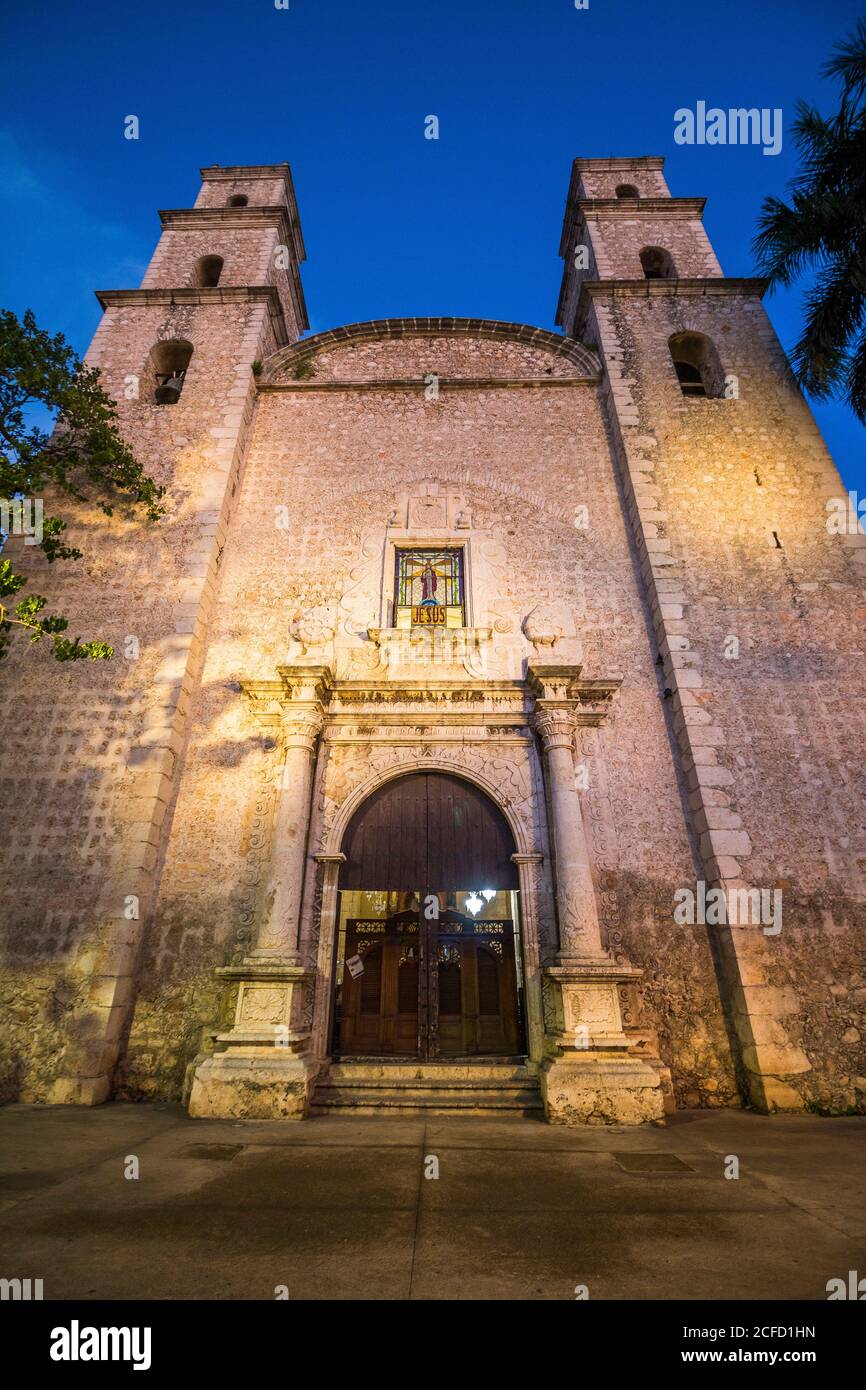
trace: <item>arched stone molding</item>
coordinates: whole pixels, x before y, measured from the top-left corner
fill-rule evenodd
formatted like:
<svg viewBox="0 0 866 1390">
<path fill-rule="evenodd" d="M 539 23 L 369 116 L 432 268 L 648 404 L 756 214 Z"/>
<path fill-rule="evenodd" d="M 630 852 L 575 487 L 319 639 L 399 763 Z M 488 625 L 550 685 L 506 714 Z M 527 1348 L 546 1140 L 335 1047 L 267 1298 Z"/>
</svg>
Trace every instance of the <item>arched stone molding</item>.
<svg viewBox="0 0 866 1390">
<path fill-rule="evenodd" d="M 516 853 L 529 854 L 540 852 L 533 830 L 514 810 L 515 803 L 508 798 L 502 798 L 500 786 L 474 768 L 440 756 L 423 757 L 413 754 L 393 766 L 377 770 L 350 792 L 340 806 L 329 827 L 323 827 L 324 840 L 317 848 L 317 853 L 323 855 L 336 855 L 340 853 L 344 835 L 352 816 L 364 801 L 385 783 L 412 772 L 423 771 L 439 771 L 462 778 L 476 785 L 505 816 L 514 839 Z"/>
<path fill-rule="evenodd" d="M 597 355 L 579 340 L 531 325 L 486 319 L 429 317 L 397 318 L 359 322 L 324 331 L 281 349 L 266 360 L 260 380 L 260 386 L 278 385 L 298 361 L 309 357 L 319 351 L 357 343 L 407 337 L 440 336 L 469 337 L 515 342 L 541 349 L 573 366 L 573 375 L 595 382 L 601 375 L 601 365 Z"/>
</svg>

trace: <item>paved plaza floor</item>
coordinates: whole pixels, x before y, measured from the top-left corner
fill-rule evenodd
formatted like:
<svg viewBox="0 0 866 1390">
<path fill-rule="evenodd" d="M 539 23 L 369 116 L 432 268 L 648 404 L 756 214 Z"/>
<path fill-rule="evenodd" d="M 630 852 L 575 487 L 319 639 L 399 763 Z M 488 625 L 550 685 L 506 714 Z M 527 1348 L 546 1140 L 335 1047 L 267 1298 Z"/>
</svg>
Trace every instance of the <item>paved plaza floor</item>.
<svg viewBox="0 0 866 1390">
<path fill-rule="evenodd" d="M 826 1299 L 826 1281 L 866 1267 L 866 1117 L 762 1116 L 736 1111 L 682 1111 L 664 1128 L 556 1128 L 535 1120 L 447 1118 L 318 1118 L 303 1122 L 191 1120 L 180 1107 L 142 1104 L 95 1108 L 11 1106 L 0 1113 L 0 1276 L 43 1279 L 44 1299 L 273 1299 L 280 1285 L 292 1299 L 572 1299 L 582 1285 L 593 1299 Z"/>
</svg>

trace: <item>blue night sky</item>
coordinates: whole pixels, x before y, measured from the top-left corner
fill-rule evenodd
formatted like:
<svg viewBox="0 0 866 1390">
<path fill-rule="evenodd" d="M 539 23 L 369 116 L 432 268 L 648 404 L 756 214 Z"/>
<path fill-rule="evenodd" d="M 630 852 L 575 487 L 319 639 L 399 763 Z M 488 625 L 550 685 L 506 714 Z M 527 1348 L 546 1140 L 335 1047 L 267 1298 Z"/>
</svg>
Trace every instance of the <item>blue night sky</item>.
<svg viewBox="0 0 866 1390">
<path fill-rule="evenodd" d="M 309 258 L 303 276 L 312 330 L 388 315 L 478 315 L 552 327 L 560 276 L 558 245 L 571 162 L 574 156 L 666 155 L 666 176 L 674 195 L 707 195 L 706 227 L 727 275 L 752 274 L 751 242 L 762 197 L 783 194 L 796 165 L 791 141 L 773 158 L 756 147 L 676 146 L 673 113 L 680 106 L 781 107 L 787 126 L 799 96 L 830 112 L 837 91 L 818 74 L 833 44 L 848 33 L 864 7 L 855 0 L 741 0 L 687 5 L 669 0 L 590 0 L 589 10 L 576 11 L 573 0 L 365 0 L 290 0 L 289 10 L 277 10 L 272 0 L 188 0 L 169 6 L 28 0 L 1 21 L 6 101 L 0 123 L 0 186 L 4 191 L 0 303 L 19 312 L 32 306 L 40 323 L 85 350 L 100 315 L 93 289 L 137 286 L 160 232 L 156 209 L 191 205 L 201 165 L 291 162 Z M 847 486 L 866 494 L 866 430 L 835 402 L 815 411 Z M 791 347 L 798 333 L 802 287 L 767 299 L 768 310 L 784 344 Z M 138 114 L 142 138 L 123 139 L 123 120 Z M 439 142 L 422 137 L 429 113 L 440 119 Z"/>
</svg>

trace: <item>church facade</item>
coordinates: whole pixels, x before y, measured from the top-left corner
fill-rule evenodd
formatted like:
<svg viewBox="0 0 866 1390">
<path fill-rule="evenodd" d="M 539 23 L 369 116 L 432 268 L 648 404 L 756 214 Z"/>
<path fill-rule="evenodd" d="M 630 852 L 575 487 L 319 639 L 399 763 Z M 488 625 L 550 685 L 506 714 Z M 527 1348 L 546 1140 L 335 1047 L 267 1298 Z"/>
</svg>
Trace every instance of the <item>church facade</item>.
<svg viewBox="0 0 866 1390">
<path fill-rule="evenodd" d="M 564 216 L 558 333 L 509 322 L 441 317 L 373 320 L 309 336 L 299 269 L 305 254 L 289 165 L 206 168 L 194 207 L 161 212 L 162 235 L 140 288 L 99 292 L 104 315 L 90 351 L 139 460 L 168 491 L 158 524 L 120 507 L 109 521 L 81 506 L 69 531 L 85 558 L 52 569 L 27 553 L 23 572 L 80 633 L 112 642 L 114 659 L 69 668 L 17 643 L 0 676 L 5 713 L 4 803 L 14 808 L 3 853 L 4 1098 L 94 1104 L 110 1098 L 182 1098 L 195 1116 L 300 1117 L 322 1113 L 539 1113 L 555 1124 L 660 1122 L 679 1105 L 851 1111 L 866 1104 L 863 1008 L 866 1001 L 865 535 L 830 522 L 845 491 L 762 307 L 763 282 L 724 276 L 702 225 L 703 199 L 671 196 L 659 158 L 576 159 Z"/>
</svg>

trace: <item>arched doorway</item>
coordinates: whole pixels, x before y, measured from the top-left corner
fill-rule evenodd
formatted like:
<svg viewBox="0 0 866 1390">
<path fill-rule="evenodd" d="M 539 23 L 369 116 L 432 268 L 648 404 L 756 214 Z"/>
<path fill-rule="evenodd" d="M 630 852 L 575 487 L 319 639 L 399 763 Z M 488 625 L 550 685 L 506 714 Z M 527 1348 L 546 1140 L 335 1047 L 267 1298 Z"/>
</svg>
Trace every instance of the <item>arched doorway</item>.
<svg viewBox="0 0 866 1390">
<path fill-rule="evenodd" d="M 340 871 L 332 1044 L 334 1056 L 441 1058 L 524 1055 L 525 1039 L 517 871 L 510 858 L 516 847 L 504 816 L 481 790 L 459 777 L 433 771 L 411 773 L 384 784 L 365 801 L 350 821 L 341 847 L 347 858 Z"/>
</svg>

